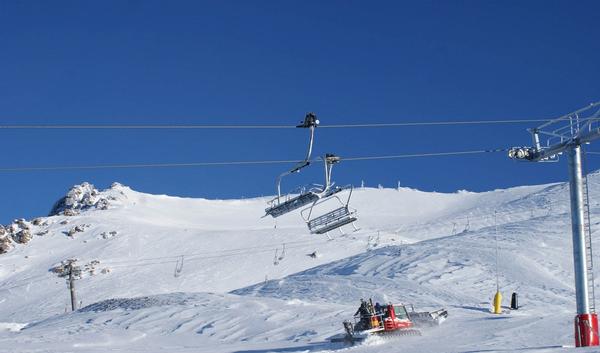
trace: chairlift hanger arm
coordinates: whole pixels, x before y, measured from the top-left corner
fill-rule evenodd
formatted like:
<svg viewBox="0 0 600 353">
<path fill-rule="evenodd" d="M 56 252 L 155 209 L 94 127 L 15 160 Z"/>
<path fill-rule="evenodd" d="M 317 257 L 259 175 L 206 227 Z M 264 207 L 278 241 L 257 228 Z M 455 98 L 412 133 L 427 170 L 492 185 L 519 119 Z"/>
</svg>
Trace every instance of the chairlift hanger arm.
<svg viewBox="0 0 600 353">
<path fill-rule="evenodd" d="M 349 207 L 349 203 L 353 192 L 353 185 L 350 185 L 350 190 L 346 203 L 346 207 Z"/>
<path fill-rule="evenodd" d="M 291 169 L 281 174 L 276 178 L 276 182 L 277 192 L 278 198 L 281 197 L 281 182 L 282 178 L 288 175 L 299 172 L 303 168 L 310 165 L 311 161 L 310 160 L 314 143 L 315 129 L 319 122 L 316 117 L 315 113 L 308 113 L 305 117 L 304 121 L 296 127 L 299 128 L 308 128 L 310 131 L 310 136 L 308 148 L 306 155 L 304 160 L 300 161 Z"/>
<path fill-rule="evenodd" d="M 312 151 L 314 140 L 315 129 L 317 125 L 316 124 L 314 125 L 309 126 L 310 133 L 310 137 L 309 144 L 306 156 L 304 160 L 305 162 L 309 162 L 310 159 L 312 154 Z"/>
<path fill-rule="evenodd" d="M 310 165 L 310 161 L 300 161 L 291 169 L 282 173 L 277 177 L 276 182 L 277 183 L 279 189 L 280 183 L 282 178 L 288 175 L 298 172 L 303 168 L 309 165 Z"/>
</svg>

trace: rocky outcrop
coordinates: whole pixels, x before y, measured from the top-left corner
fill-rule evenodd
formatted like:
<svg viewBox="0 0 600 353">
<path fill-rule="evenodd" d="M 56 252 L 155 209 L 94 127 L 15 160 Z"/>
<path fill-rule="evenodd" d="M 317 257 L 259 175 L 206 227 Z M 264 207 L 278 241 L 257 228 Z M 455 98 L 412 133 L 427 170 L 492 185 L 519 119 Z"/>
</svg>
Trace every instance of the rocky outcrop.
<svg viewBox="0 0 600 353">
<path fill-rule="evenodd" d="M 12 239 L 8 234 L 8 233 L 4 227 L 0 225 L 0 254 L 2 254 L 8 252 L 11 248 Z"/>
<path fill-rule="evenodd" d="M 111 231 L 109 232 L 102 232 L 100 235 L 101 238 L 104 239 L 108 239 L 116 236 L 119 233 L 116 231 Z"/>
<path fill-rule="evenodd" d="M 65 232 L 66 235 L 70 237 L 74 237 L 76 233 L 84 232 L 86 230 L 84 229 L 90 226 L 88 225 L 77 225 L 69 230 L 68 232 Z"/>
<path fill-rule="evenodd" d="M 32 238 L 31 227 L 30 223 L 23 219 L 18 219 L 13 221 L 10 225 L 6 226 L 5 231 L 7 236 L 12 238 L 13 241 L 17 243 L 24 244 L 28 243 Z"/>
<path fill-rule="evenodd" d="M 6 237 L 2 238 L 0 238 L 0 254 L 3 254 L 8 252 L 11 248 L 11 242 L 10 238 Z"/>
<path fill-rule="evenodd" d="M 65 216 L 70 217 L 78 215 L 82 212 L 89 210 L 105 210 L 111 207 L 111 203 L 118 204 L 127 198 L 126 192 L 131 189 L 119 183 L 113 183 L 110 189 L 100 192 L 91 183 L 85 182 L 81 184 L 73 186 L 66 195 L 56 202 L 52 208 L 50 216 Z M 68 229 L 63 231 L 64 234 L 73 238 L 79 233 L 85 232 L 85 230 L 91 226 L 87 224 L 76 225 L 77 218 L 67 219 L 63 217 L 55 220 L 41 217 L 29 221 L 22 219 L 16 219 L 11 224 L 4 226 L 0 225 L 0 254 L 8 252 L 19 244 L 26 244 L 32 240 L 33 236 L 44 236 L 50 233 L 49 225 L 57 222 L 61 225 L 76 223 Z M 102 233 L 100 237 L 107 239 L 117 235 L 116 231 Z"/>
<path fill-rule="evenodd" d="M 0 254 L 8 252 L 14 246 L 13 243 L 25 244 L 32 240 L 32 236 L 31 227 L 29 222 L 24 219 L 18 219 L 13 221 L 10 225 L 4 226 L 0 226 Z"/>
<path fill-rule="evenodd" d="M 107 209 L 109 206 L 109 200 L 101 196 L 101 193 L 91 184 L 87 182 L 81 183 L 83 184 L 73 186 L 66 195 L 55 203 L 49 215 L 50 216 L 61 215 L 70 216 L 74 216 L 85 210 L 92 209 Z"/>
<path fill-rule="evenodd" d="M 24 244 L 28 243 L 32 238 L 32 235 L 29 229 L 22 229 L 13 236 L 13 238 L 17 243 Z"/>
</svg>

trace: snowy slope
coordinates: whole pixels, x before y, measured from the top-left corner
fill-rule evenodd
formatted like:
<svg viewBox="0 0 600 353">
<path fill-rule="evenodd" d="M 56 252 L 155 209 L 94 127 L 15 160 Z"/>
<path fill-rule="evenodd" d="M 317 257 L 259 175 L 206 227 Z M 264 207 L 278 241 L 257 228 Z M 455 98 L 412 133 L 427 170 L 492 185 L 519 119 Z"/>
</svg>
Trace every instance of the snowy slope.
<svg viewBox="0 0 600 353">
<path fill-rule="evenodd" d="M 479 193 L 461 192 L 450 194 L 428 193 L 410 189 L 355 189 L 352 205 L 359 210 L 360 231 L 343 235 L 332 231 L 331 237 L 310 235 L 297 213 L 280 217 L 275 228 L 272 218 L 262 218 L 267 198 L 240 200 L 202 200 L 143 194 L 118 184 L 96 196 L 111 200 L 106 210 L 91 208 L 73 216 L 56 215 L 30 225 L 34 237 L 28 244 L 17 244 L 0 259 L 0 328 L 0 351 L 38 351 L 140 351 L 205 352 L 325 351 L 347 349 L 326 343 L 326 338 L 341 331 L 341 322 L 352 315 L 361 296 L 381 301 L 410 302 L 421 308 L 447 307 L 451 317 L 443 326 L 424 333 L 423 337 L 403 338 L 403 351 L 461 352 L 546 347 L 540 350 L 557 351 L 556 346 L 572 344 L 571 323 L 575 308 L 568 210 L 568 188 L 563 184 L 523 187 Z M 65 282 L 48 270 L 67 258 L 77 258 L 81 265 L 97 260 L 95 275 L 87 274 L 76 282 L 78 298 L 82 300 L 84 308 L 75 313 L 64 314 L 69 299 Z M 497 233 L 500 259 L 500 286 L 505 296 L 517 290 L 524 306 L 520 311 L 500 316 L 489 315 L 489 302 L 495 291 L 495 237 Z M 396 343 L 374 341 L 349 350 L 360 352 L 383 351 Z M 600 196 L 600 175 L 590 177 L 591 200 Z M 593 224 L 600 223 L 598 203 L 592 203 Z M 180 276 L 174 276 L 176 267 L 183 264 Z M 77 225 L 82 231 L 67 235 Z M 306 256 L 316 251 L 319 257 Z"/>
</svg>

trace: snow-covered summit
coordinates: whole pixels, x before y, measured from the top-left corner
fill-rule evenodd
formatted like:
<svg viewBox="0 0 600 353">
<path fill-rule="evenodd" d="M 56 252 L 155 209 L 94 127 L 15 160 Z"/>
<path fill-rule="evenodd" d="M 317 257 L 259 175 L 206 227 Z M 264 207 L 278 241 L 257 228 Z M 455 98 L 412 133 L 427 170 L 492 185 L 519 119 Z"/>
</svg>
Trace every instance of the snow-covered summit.
<svg viewBox="0 0 600 353">
<path fill-rule="evenodd" d="M 94 185 L 88 182 L 85 182 L 81 184 L 73 186 L 67 193 L 67 194 L 56 202 L 50 211 L 49 216 L 63 215 L 72 216 L 77 214 L 82 211 L 93 209 L 105 210 L 109 208 L 111 201 L 115 201 L 119 199 L 119 195 L 124 195 L 124 191 L 131 190 L 119 183 L 113 183 L 110 188 L 101 192 L 96 189 Z"/>
</svg>

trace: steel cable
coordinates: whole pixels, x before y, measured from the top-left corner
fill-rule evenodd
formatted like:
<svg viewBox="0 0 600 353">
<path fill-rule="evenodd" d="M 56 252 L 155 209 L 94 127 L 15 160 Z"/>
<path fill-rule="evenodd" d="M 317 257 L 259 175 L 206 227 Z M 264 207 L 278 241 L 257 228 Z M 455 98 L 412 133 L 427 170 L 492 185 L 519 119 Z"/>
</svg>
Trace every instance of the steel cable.
<svg viewBox="0 0 600 353">
<path fill-rule="evenodd" d="M 85 165 L 79 166 L 44 166 L 14 167 L 4 167 L 0 168 L 0 172 L 20 172 L 37 171 L 86 170 L 109 169 L 157 168 L 205 167 L 214 166 L 235 166 L 256 165 L 283 164 L 296 163 L 298 160 L 259 160 L 255 161 L 231 161 L 209 162 L 171 163 L 128 164 Z M 455 156 L 502 152 L 507 149 L 485 149 L 482 150 L 422 153 L 405 154 L 378 156 L 350 157 L 342 157 L 341 161 L 358 161 L 375 160 L 396 159 L 443 156 Z M 318 162 L 320 159 L 315 159 L 310 162 Z"/>
<path fill-rule="evenodd" d="M 296 125 L 200 125 L 190 124 L 186 125 L 168 124 L 145 125 L 125 124 L 96 125 L 74 124 L 7 124 L 0 125 L 0 129 L 11 130 L 116 130 L 120 129 L 127 130 L 181 130 L 222 129 L 226 130 L 231 129 L 295 129 Z M 503 120 L 467 120 L 445 121 L 425 121 L 421 122 L 415 121 L 409 122 L 387 123 L 370 123 L 318 125 L 319 128 L 384 128 L 399 127 L 422 126 L 441 126 L 464 125 L 508 124 L 516 124 L 542 122 L 546 122 L 551 119 L 507 119 Z"/>
</svg>

